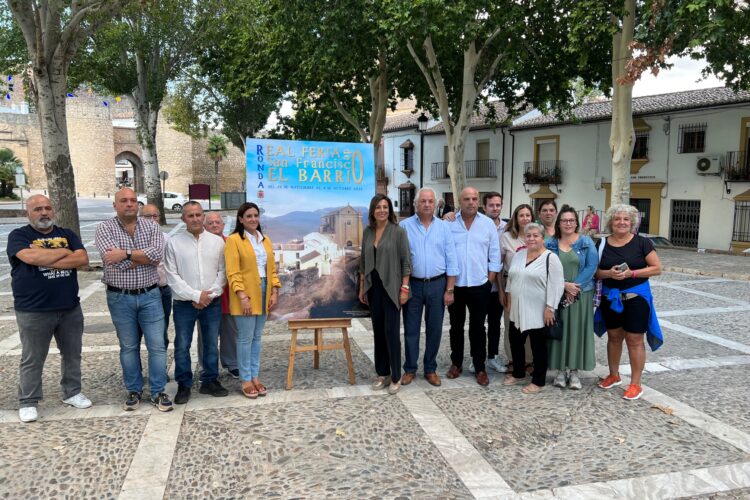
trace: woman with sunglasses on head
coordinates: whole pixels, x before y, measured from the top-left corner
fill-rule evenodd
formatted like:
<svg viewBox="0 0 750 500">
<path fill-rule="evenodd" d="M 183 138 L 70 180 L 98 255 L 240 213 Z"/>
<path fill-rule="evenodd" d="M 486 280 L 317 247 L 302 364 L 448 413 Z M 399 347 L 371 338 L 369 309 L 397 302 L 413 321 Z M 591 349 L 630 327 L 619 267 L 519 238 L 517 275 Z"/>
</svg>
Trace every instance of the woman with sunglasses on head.
<svg viewBox="0 0 750 500">
<path fill-rule="evenodd" d="M 565 283 L 564 303 L 568 305 L 560 311 L 563 328 L 563 336 L 561 340 L 551 340 L 549 352 L 549 370 L 560 370 L 553 382 L 553 386 L 577 390 L 583 388 L 577 370 L 589 371 L 594 369 L 596 362 L 593 329 L 593 312 L 594 276 L 598 263 L 598 255 L 594 243 L 589 236 L 579 234 L 580 225 L 577 212 L 571 206 L 565 205 L 559 211 L 555 224 L 555 236 L 546 241 L 546 247 L 558 257 L 562 263 Z"/>
</svg>

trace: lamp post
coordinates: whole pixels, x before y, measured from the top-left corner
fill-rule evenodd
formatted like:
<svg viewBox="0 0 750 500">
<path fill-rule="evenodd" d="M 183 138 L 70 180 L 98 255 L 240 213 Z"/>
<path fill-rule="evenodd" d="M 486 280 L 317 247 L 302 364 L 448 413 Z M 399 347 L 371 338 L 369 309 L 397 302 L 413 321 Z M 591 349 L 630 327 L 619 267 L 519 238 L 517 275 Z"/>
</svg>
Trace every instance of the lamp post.
<svg viewBox="0 0 750 500">
<path fill-rule="evenodd" d="M 423 111 L 417 119 L 418 124 L 418 128 L 420 135 L 420 186 L 419 184 L 420 190 L 423 186 L 424 178 L 424 134 L 427 129 L 429 120 Z"/>
</svg>

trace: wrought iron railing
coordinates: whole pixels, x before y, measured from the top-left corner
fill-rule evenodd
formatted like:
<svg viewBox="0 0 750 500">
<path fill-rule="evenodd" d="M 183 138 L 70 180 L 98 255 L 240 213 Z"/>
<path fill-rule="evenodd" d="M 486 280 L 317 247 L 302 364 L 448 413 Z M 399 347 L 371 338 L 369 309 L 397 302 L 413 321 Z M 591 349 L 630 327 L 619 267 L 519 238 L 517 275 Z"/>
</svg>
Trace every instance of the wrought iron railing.
<svg viewBox="0 0 750 500">
<path fill-rule="evenodd" d="M 530 161 L 524 162 L 524 184 L 562 184 L 562 160 L 539 160 L 537 161 Z"/>
<path fill-rule="evenodd" d="M 472 160 L 464 161 L 464 171 L 467 178 L 497 178 L 497 159 L 487 159 L 485 160 Z M 434 162 L 431 166 L 431 180 L 449 179 L 447 170 L 448 166 L 448 162 Z"/>
<path fill-rule="evenodd" d="M 723 167 L 725 180 L 730 181 L 750 181 L 750 156 L 747 151 L 732 151 L 725 154 L 724 159 L 724 163 Z"/>
<path fill-rule="evenodd" d="M 735 201 L 735 209 L 732 240 L 740 242 L 750 242 L 750 201 Z"/>
</svg>

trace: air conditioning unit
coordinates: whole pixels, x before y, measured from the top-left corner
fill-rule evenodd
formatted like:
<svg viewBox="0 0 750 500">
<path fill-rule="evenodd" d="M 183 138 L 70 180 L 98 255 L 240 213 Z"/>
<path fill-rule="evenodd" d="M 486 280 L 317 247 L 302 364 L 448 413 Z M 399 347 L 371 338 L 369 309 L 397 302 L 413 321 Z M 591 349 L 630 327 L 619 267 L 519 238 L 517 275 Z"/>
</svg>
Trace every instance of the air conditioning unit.
<svg viewBox="0 0 750 500">
<path fill-rule="evenodd" d="M 696 172 L 700 175 L 720 175 L 720 155 L 716 154 L 717 155 L 710 155 L 698 156 L 696 166 Z"/>
</svg>

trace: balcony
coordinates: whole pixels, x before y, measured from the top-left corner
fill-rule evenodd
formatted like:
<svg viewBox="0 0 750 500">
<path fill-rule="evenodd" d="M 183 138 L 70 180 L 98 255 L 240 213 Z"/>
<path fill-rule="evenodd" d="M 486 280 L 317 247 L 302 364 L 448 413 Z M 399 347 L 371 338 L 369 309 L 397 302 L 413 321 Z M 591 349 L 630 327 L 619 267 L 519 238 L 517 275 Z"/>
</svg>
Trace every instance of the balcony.
<svg viewBox="0 0 750 500">
<path fill-rule="evenodd" d="M 538 161 L 530 161 L 524 162 L 524 179 L 523 184 L 553 184 L 557 185 L 562 184 L 562 161 L 558 160 L 542 160 Z"/>
<path fill-rule="evenodd" d="M 746 151 L 732 151 L 725 154 L 723 163 L 724 177 L 724 181 L 745 182 L 750 182 L 750 154 Z"/>
<path fill-rule="evenodd" d="M 484 160 L 472 160 L 464 161 L 464 170 L 466 178 L 497 178 L 497 159 L 486 159 Z M 431 180 L 442 180 L 450 178 L 447 172 L 448 162 L 436 162 L 431 164 Z"/>
</svg>

